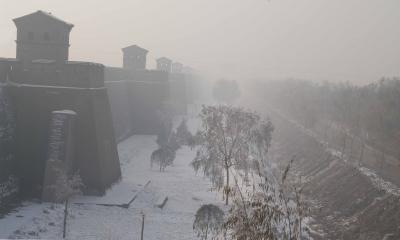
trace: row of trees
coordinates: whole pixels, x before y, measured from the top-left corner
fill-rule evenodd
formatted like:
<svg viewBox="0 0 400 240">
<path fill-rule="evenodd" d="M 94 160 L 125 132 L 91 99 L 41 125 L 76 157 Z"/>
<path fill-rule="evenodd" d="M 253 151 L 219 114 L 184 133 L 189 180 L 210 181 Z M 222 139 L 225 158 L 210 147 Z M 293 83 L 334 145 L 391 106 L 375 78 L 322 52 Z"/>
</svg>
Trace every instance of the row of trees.
<svg viewBox="0 0 400 240">
<path fill-rule="evenodd" d="M 177 150 L 181 149 L 181 146 L 185 145 L 193 147 L 195 143 L 194 137 L 188 129 L 186 119 L 183 119 L 175 131 L 173 124 L 173 118 L 171 114 L 165 112 L 161 113 L 160 111 L 160 117 L 162 120 L 160 126 L 159 132 L 157 138 L 158 149 L 152 152 L 151 157 L 151 167 L 153 167 L 153 164 L 158 164 L 160 172 L 165 170 L 165 168 L 173 164 L 173 162 L 175 159 Z"/>
<path fill-rule="evenodd" d="M 269 150 L 272 138 L 273 126 L 269 120 L 261 118 L 257 113 L 236 107 L 222 106 L 207 106 L 202 109 L 200 116 L 202 123 L 202 128 L 196 135 L 198 145 L 196 158 L 191 163 L 195 171 L 200 171 L 209 178 L 216 188 L 222 190 L 225 200 L 225 205 L 230 207 L 227 216 L 223 217 L 224 213 L 217 207 L 213 205 L 204 205 L 198 210 L 193 228 L 201 239 L 207 239 L 209 235 L 213 239 L 261 240 L 274 239 L 283 239 L 294 240 L 301 239 L 305 229 L 302 223 L 305 213 L 305 205 L 301 198 L 301 188 L 287 181 L 290 165 L 284 170 L 280 179 L 272 173 L 271 168 L 266 158 Z M 230 198 L 234 200 L 230 203 Z"/>
<path fill-rule="evenodd" d="M 390 151 L 391 154 L 399 158 L 400 154 L 398 147 L 400 143 L 400 79 L 396 78 L 384 78 L 379 81 L 365 86 L 359 86 L 348 83 L 314 83 L 309 81 L 291 80 L 270 82 L 266 83 L 259 95 L 262 95 L 268 103 L 282 110 L 308 128 L 314 128 L 322 122 L 327 123 L 332 123 L 343 130 L 346 134 L 350 134 L 358 137 L 367 143 L 384 152 Z"/>
</svg>

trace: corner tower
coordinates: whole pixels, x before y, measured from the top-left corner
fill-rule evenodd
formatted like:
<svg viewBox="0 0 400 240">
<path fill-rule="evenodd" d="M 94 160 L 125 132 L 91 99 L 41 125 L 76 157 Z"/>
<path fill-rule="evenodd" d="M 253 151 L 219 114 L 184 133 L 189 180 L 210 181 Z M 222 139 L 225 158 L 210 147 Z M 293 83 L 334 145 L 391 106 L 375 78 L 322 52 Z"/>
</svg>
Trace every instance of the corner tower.
<svg viewBox="0 0 400 240">
<path fill-rule="evenodd" d="M 17 37 L 16 44 L 17 42 L 16 58 L 21 61 L 22 61 L 25 67 L 29 66 L 34 60 L 46 60 L 55 62 L 61 64 L 68 60 L 69 54 L 69 38 L 70 32 L 73 27 L 73 25 L 57 18 L 50 13 L 47 13 L 42 11 L 39 11 L 14 19 L 13 20 L 17 28 Z"/>
<path fill-rule="evenodd" d="M 146 69 L 146 65 L 147 57 L 148 50 L 147 50 L 136 45 L 132 45 L 122 49 L 123 53 L 123 68 L 129 70 L 142 70 Z"/>
<path fill-rule="evenodd" d="M 180 62 L 176 62 L 172 64 L 172 73 L 182 73 L 183 68 L 183 64 L 179 63 Z"/>
</svg>

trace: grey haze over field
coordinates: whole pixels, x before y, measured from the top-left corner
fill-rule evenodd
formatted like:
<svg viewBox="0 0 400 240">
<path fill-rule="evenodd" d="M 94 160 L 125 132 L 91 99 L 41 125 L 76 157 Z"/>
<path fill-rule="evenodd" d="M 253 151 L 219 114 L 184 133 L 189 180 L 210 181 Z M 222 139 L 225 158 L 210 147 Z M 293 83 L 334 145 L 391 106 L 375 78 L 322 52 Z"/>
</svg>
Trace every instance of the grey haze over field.
<svg viewBox="0 0 400 240">
<path fill-rule="evenodd" d="M 133 44 L 137 44 L 147 49 L 151 49 L 148 60 L 150 67 L 154 66 L 154 59 L 161 56 L 166 56 L 194 67 L 215 77 L 227 76 L 238 79 L 257 78 L 284 78 L 288 77 L 338 81 L 347 80 L 359 83 L 368 83 L 384 76 L 400 76 L 400 0 L 394 0 L 202 0 L 116 0 L 112 1 L 94 0 L 0 0 L 0 56 L 15 57 L 15 41 L 16 29 L 11 19 L 39 10 L 47 11 L 75 25 L 71 33 L 70 58 L 74 60 L 94 61 L 113 66 L 121 66 L 121 48 Z"/>
</svg>

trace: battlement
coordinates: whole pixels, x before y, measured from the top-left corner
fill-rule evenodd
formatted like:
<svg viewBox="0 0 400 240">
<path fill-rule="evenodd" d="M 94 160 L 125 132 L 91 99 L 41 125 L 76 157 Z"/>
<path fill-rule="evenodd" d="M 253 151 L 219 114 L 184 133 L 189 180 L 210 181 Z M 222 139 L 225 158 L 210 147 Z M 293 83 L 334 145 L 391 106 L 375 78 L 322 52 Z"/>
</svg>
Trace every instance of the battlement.
<svg viewBox="0 0 400 240">
<path fill-rule="evenodd" d="M 23 68 L 21 63 L 16 60 L 2 60 L 0 62 L 0 79 L 6 79 L 8 73 L 9 79 L 13 82 L 23 84 L 69 87 L 88 88 L 93 88 L 104 87 L 104 66 L 100 64 L 85 62 L 75 62 L 69 61 L 61 66 L 56 64 L 54 61 L 40 60 L 33 61 L 28 69 Z"/>
</svg>

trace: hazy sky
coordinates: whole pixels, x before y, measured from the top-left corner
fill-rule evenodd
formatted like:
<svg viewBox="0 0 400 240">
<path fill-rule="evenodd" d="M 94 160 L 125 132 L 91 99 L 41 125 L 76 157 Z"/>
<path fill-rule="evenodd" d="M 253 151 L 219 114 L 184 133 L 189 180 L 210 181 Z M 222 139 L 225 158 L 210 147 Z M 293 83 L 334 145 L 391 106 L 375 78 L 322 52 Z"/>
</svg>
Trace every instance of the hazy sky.
<svg viewBox="0 0 400 240">
<path fill-rule="evenodd" d="M 15 57 L 15 27 L 11 19 L 40 9 L 49 12 L 75 25 L 72 31 L 70 54 L 72 60 L 94 61 L 113 66 L 120 66 L 122 61 L 121 48 L 131 44 L 137 44 L 149 50 L 148 66 L 153 68 L 155 57 L 166 56 L 205 72 L 211 73 L 216 77 L 224 76 L 242 79 L 253 77 L 278 78 L 291 77 L 327 80 L 348 80 L 363 83 L 370 82 L 382 76 L 400 76 L 400 0 L 111 0 L 0 0 L 0 57 Z"/>
</svg>

